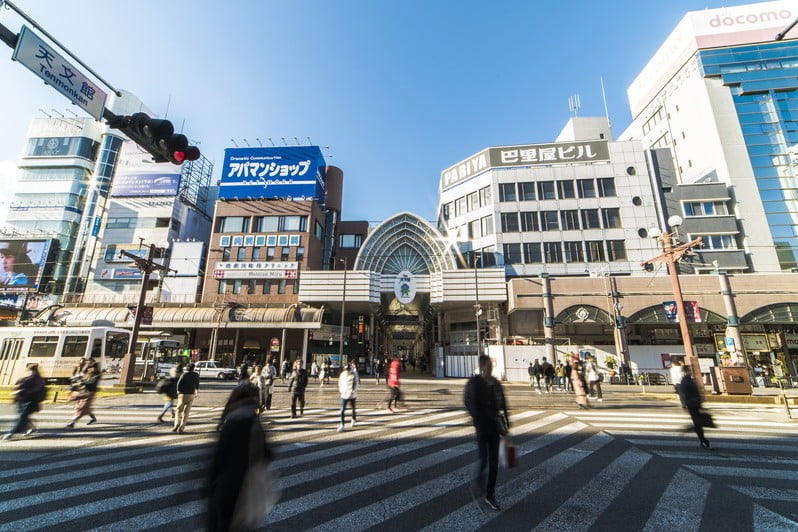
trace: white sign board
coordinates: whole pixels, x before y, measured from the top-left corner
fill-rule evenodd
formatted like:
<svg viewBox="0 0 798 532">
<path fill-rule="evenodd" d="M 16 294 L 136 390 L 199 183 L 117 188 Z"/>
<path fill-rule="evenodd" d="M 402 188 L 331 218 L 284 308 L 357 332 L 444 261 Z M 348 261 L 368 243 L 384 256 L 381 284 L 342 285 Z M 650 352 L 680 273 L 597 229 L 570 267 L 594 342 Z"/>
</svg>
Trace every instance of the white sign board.
<svg viewBox="0 0 798 532">
<path fill-rule="evenodd" d="M 23 26 L 12 58 L 25 66 L 45 82 L 53 87 L 96 119 L 101 121 L 107 95 L 89 78 L 79 71 L 59 54 L 49 45 L 27 27 Z"/>
</svg>

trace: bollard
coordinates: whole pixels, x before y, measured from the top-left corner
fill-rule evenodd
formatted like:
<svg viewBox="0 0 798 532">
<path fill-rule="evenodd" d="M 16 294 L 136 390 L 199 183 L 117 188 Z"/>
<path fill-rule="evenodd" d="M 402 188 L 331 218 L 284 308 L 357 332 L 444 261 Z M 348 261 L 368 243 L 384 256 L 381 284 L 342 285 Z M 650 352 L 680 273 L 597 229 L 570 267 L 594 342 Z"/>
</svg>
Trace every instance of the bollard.
<svg viewBox="0 0 798 532">
<path fill-rule="evenodd" d="M 55 391 L 53 397 L 52 402 L 53 404 L 57 403 L 58 395 L 58 391 Z"/>
</svg>

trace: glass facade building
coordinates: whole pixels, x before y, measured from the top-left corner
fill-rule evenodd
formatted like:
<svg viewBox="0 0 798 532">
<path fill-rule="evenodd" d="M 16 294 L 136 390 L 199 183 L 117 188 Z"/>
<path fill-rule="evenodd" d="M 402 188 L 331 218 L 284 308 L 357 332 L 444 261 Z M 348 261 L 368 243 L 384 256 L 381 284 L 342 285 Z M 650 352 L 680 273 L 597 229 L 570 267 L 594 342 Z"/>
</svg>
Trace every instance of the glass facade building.
<svg viewBox="0 0 798 532">
<path fill-rule="evenodd" d="M 798 42 L 794 40 L 710 50 L 699 51 L 698 58 L 703 77 L 720 77 L 724 85 L 729 87 L 744 139 L 747 151 L 780 265 L 784 271 L 798 267 Z"/>
</svg>

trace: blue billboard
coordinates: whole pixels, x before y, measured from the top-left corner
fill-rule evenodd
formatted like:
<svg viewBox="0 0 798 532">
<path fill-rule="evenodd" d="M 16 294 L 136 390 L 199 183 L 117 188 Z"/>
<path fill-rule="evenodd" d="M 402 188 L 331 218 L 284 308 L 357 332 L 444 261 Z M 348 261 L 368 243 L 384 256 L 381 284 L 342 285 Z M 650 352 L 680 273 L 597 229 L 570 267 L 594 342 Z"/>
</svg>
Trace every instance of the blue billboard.
<svg viewBox="0 0 798 532">
<path fill-rule="evenodd" d="M 176 196 L 178 193 L 181 175 L 177 173 L 132 173 L 125 172 L 117 174 L 114 178 L 111 195 L 115 197 L 160 196 Z"/>
<path fill-rule="evenodd" d="M 315 200 L 324 203 L 324 175 L 326 163 L 318 146 L 290 146 L 284 147 L 226 148 L 218 195 L 219 199 L 258 199 Z"/>
</svg>

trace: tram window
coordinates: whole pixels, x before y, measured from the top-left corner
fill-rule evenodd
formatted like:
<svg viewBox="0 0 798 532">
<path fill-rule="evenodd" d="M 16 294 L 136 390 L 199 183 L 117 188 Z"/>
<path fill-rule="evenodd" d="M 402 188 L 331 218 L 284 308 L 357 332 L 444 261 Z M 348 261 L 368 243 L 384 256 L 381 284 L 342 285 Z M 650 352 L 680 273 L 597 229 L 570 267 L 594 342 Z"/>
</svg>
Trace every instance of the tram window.
<svg viewBox="0 0 798 532">
<path fill-rule="evenodd" d="M 120 332 L 106 332 L 106 349 L 105 356 L 111 358 L 122 358 L 127 351 L 130 338 L 128 333 Z"/>
<path fill-rule="evenodd" d="M 88 343 L 88 336 L 66 336 L 65 338 L 62 357 L 84 357 Z"/>
<path fill-rule="evenodd" d="M 31 341 L 30 354 L 29 356 L 33 358 L 44 357 L 54 357 L 56 353 L 58 341 L 58 336 L 34 336 Z"/>
<path fill-rule="evenodd" d="M 102 355 L 102 340 L 99 338 L 94 338 L 91 353 L 91 358 L 100 358 Z"/>
</svg>

